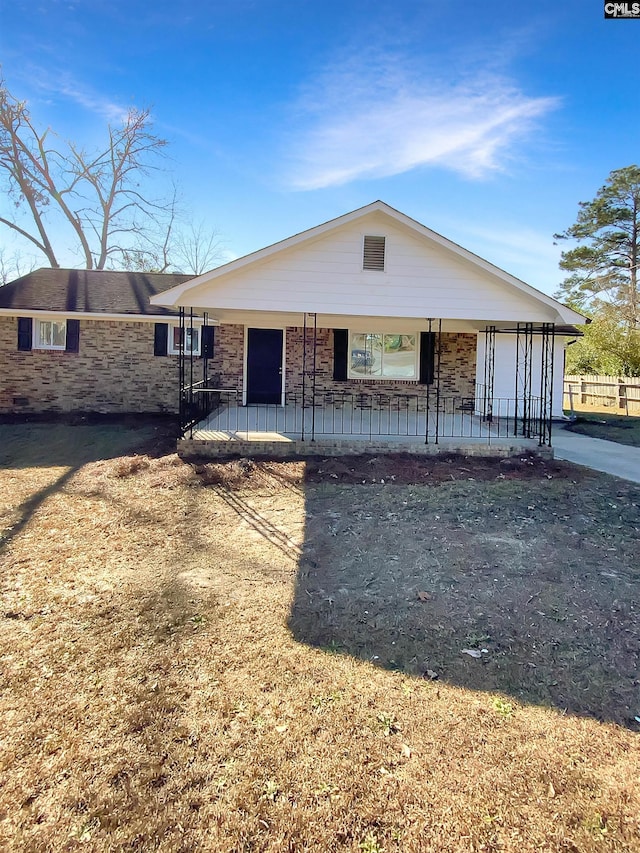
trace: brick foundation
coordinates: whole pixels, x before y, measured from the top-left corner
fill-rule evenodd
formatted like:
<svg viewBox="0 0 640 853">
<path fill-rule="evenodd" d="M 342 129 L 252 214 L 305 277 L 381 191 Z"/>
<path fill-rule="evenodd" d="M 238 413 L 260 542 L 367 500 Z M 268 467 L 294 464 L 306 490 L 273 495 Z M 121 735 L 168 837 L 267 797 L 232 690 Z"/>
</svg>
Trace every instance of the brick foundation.
<svg viewBox="0 0 640 853">
<path fill-rule="evenodd" d="M 178 454 L 184 459 L 223 458 L 235 457 L 254 458 L 285 458 L 315 456 L 337 456 L 367 454 L 392 454 L 397 453 L 417 455 L 457 454 L 490 458 L 520 456 L 524 453 L 532 453 L 546 459 L 553 459 L 553 448 L 538 445 L 532 440 L 494 439 L 490 442 L 460 439 L 445 440 L 438 444 L 421 441 L 369 441 L 350 439 L 339 440 L 325 439 L 304 442 L 299 440 L 273 441 L 208 440 L 185 439 L 179 440 L 177 446 Z"/>
</svg>

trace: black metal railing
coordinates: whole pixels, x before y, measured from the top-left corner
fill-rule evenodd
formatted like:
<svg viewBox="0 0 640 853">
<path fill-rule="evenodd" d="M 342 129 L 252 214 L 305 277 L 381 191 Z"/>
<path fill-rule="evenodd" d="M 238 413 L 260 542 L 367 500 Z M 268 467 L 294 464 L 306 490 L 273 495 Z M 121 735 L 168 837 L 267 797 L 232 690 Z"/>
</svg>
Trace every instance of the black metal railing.
<svg viewBox="0 0 640 853">
<path fill-rule="evenodd" d="M 311 393 L 287 392 L 284 405 L 269 404 L 242 406 L 240 393 L 235 390 L 208 387 L 201 382 L 188 389 L 185 433 L 206 437 L 206 433 L 249 438 L 249 434 L 280 434 L 293 438 L 312 441 L 317 438 L 330 436 L 375 439 L 421 438 L 426 442 L 438 442 L 440 438 L 504 439 L 511 437 L 537 439 L 540 445 L 548 443 L 546 418 L 539 397 L 524 399 L 488 397 L 480 385 L 474 397 L 415 394 L 368 393 L 353 391 L 332 391 Z"/>
<path fill-rule="evenodd" d="M 181 430 L 183 437 L 188 432 L 192 434 L 194 427 L 205 419 L 213 412 L 220 408 L 224 396 L 224 401 L 227 406 L 232 395 L 236 395 L 233 399 L 237 401 L 237 392 L 226 389 L 219 389 L 209 386 L 205 379 L 190 385 L 183 386 L 180 390 L 179 413 Z"/>
</svg>

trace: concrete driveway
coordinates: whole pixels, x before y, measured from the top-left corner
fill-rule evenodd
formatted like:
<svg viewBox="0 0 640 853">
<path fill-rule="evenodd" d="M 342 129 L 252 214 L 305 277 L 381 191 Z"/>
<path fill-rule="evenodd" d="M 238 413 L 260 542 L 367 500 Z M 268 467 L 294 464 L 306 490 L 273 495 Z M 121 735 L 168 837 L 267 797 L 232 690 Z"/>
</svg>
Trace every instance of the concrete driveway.
<svg viewBox="0 0 640 853">
<path fill-rule="evenodd" d="M 552 435 L 552 443 L 555 458 L 571 462 L 622 478 L 633 482 L 640 483 L 640 447 L 634 447 L 581 435 L 565 429 L 560 425 L 554 425 Z"/>
</svg>

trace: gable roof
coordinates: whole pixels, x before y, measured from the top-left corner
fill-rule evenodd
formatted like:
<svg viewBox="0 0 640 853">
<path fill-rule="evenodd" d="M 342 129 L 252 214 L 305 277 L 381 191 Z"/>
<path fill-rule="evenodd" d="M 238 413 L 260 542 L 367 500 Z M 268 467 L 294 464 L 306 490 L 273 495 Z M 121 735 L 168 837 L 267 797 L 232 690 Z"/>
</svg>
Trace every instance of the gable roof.
<svg viewBox="0 0 640 853">
<path fill-rule="evenodd" d="M 192 276 L 179 274 L 41 268 L 0 287 L 0 310 L 37 311 L 131 315 L 174 315 L 176 311 L 150 303 L 151 297 L 190 280 Z"/>
<path fill-rule="evenodd" d="M 295 247 L 302 248 L 321 237 L 374 214 L 381 215 L 433 249 L 438 249 L 454 261 L 464 263 L 478 275 L 504 288 L 505 294 L 519 294 L 551 310 L 556 316 L 558 322 L 569 324 L 584 323 L 586 318 L 535 288 L 423 225 L 380 200 L 297 234 L 196 277 L 152 298 L 152 304 L 172 307 L 197 305 L 198 296 L 204 292 L 208 284 L 215 287 L 228 277 L 230 282 L 234 274 L 256 272 L 260 266 Z M 225 302 L 225 307 L 231 307 L 228 297 Z M 213 303 L 206 303 L 209 308 Z M 311 311 L 318 309 L 306 308 Z"/>
</svg>

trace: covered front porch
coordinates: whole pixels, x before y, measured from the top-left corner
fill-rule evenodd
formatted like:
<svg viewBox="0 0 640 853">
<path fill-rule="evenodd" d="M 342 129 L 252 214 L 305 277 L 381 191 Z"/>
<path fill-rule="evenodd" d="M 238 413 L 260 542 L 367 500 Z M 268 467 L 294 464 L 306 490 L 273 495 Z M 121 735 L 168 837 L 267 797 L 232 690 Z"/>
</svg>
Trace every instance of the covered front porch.
<svg viewBox="0 0 640 853">
<path fill-rule="evenodd" d="M 216 344 L 220 349 L 235 328 L 236 348 L 244 338 L 244 374 L 238 373 L 235 384 L 224 384 L 229 375 L 216 369 L 222 361 L 203 351 L 202 373 L 196 376 L 192 354 L 181 354 L 180 412 L 183 438 L 187 442 L 229 444 L 228 452 L 252 452 L 265 443 L 294 444 L 306 453 L 329 443 L 348 444 L 365 453 L 364 443 L 388 446 L 394 452 L 409 446 L 415 453 L 419 445 L 447 450 L 461 445 L 475 447 L 541 447 L 550 444 L 555 330 L 552 324 L 519 324 L 515 328 L 488 326 L 470 335 L 470 329 L 446 331 L 442 320 L 423 320 L 424 331 L 411 337 L 415 347 L 416 381 L 391 383 L 364 381 L 347 372 L 348 365 L 363 357 L 349 342 L 345 372 L 339 373 L 340 340 L 348 334 L 319 324 L 316 314 L 304 314 L 298 325 L 286 325 L 278 335 L 273 369 L 276 385 L 272 398 L 254 400 L 248 391 L 252 326 L 215 328 Z M 502 334 L 514 339 L 514 391 L 511 396 L 497 396 L 495 385 L 497 339 Z M 539 382 L 533 381 L 534 348 L 539 366 Z M 193 319 L 183 312 L 181 322 L 186 330 Z"/>
<path fill-rule="evenodd" d="M 447 438 L 484 443 L 515 440 L 550 446 L 552 415 L 561 416 L 563 335 L 575 336 L 583 316 L 378 200 L 211 271 L 151 299 L 153 304 L 182 311 L 183 341 L 194 312 L 203 317 L 201 373 L 187 354 L 181 363 L 180 406 L 182 432 L 189 441 L 195 433 L 235 443 L 241 435 L 273 435 L 305 445 L 322 440 L 377 443 L 439 446 Z"/>
<path fill-rule="evenodd" d="M 329 392 L 304 395 L 288 394 L 284 405 L 269 404 L 241 405 L 237 391 L 209 388 L 201 383 L 194 393 L 203 403 L 203 411 L 210 410 L 202 419 L 191 424 L 184 434 L 181 450 L 193 452 L 209 449 L 213 454 L 273 452 L 277 454 L 359 452 L 375 451 L 423 453 L 427 452 L 504 453 L 537 450 L 543 445 L 545 426 L 539 399 L 530 399 L 528 412 L 514 399 L 487 397 L 485 389 L 479 385 L 473 398 L 444 397 L 433 393 L 393 395 L 340 392 Z"/>
</svg>

